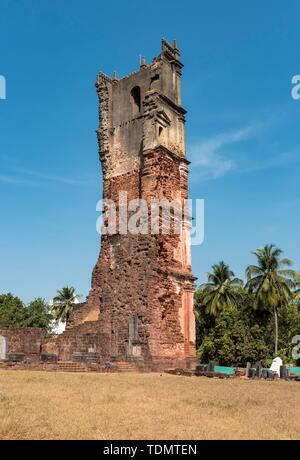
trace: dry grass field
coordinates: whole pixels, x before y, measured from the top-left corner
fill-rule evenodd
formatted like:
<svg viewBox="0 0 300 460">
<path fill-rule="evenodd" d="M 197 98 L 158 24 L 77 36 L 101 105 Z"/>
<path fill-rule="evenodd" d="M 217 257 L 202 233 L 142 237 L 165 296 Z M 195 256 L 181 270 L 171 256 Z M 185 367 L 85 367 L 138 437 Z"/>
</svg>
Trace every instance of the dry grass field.
<svg viewBox="0 0 300 460">
<path fill-rule="evenodd" d="M 180 377 L 163 374 L 87 374 L 33 372 L 23 371 L 1 371 L 0 372 L 0 439 L 190 439 L 300 439 L 300 383 L 208 379 L 204 377 Z"/>
</svg>

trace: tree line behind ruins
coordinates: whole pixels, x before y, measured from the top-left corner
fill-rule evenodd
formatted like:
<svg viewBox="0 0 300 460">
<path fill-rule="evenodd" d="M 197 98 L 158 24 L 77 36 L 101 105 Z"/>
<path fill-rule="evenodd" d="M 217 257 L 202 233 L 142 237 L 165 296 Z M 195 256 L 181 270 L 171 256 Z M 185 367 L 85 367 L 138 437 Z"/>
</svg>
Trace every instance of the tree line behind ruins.
<svg viewBox="0 0 300 460">
<path fill-rule="evenodd" d="M 279 355 L 285 363 L 295 362 L 292 357 L 292 338 L 300 334 L 300 272 L 292 269 L 292 263 L 289 259 L 281 258 L 282 251 L 273 245 L 268 245 L 253 252 L 257 260 L 256 264 L 246 268 L 246 283 L 236 277 L 228 265 L 223 262 L 213 265 L 212 272 L 207 273 L 207 282 L 199 286 L 195 294 L 195 307 L 198 357 L 203 362 L 215 360 L 225 365 L 245 365 L 247 361 L 253 362 L 260 361 L 265 365 L 269 364 L 275 355 Z M 0 295 L 0 327 L 38 327 L 43 329 L 46 336 L 50 337 L 54 332 L 55 321 L 67 320 L 77 297 L 74 288 L 66 287 L 57 292 L 51 307 L 43 298 L 37 298 L 26 305 L 18 298 L 9 293 Z"/>
</svg>

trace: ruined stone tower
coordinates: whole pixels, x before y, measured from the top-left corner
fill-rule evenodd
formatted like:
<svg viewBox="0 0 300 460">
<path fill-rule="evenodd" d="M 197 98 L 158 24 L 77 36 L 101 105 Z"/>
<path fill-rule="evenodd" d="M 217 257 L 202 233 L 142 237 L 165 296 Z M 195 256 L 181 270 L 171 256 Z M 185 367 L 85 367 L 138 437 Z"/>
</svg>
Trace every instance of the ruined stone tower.
<svg viewBox="0 0 300 460">
<path fill-rule="evenodd" d="M 134 360 L 141 363 L 152 363 L 152 368 L 176 365 L 186 366 L 195 356 L 195 323 L 193 310 L 194 278 L 191 272 L 191 263 L 189 237 L 189 221 L 182 221 L 179 233 L 153 234 L 149 231 L 136 234 L 121 232 L 118 224 L 115 231 L 101 236 L 101 251 L 92 276 L 92 287 L 86 304 L 76 309 L 60 346 L 61 353 L 78 351 L 96 351 L 103 357 L 119 360 Z M 116 74 L 111 78 L 101 73 L 97 76 L 96 88 L 99 99 L 99 127 L 97 131 L 100 157 L 103 174 L 103 198 L 112 200 L 116 205 L 116 220 L 120 225 L 120 193 L 125 194 L 128 203 L 135 199 L 144 199 L 151 209 L 153 199 L 182 202 L 188 198 L 188 163 L 185 150 L 185 111 L 181 105 L 181 89 L 180 85 L 182 64 L 176 40 L 172 46 L 163 38 L 161 53 L 148 65 L 142 58 L 139 70 L 119 80 Z M 76 333 L 86 336 L 84 340 L 75 340 Z"/>
</svg>

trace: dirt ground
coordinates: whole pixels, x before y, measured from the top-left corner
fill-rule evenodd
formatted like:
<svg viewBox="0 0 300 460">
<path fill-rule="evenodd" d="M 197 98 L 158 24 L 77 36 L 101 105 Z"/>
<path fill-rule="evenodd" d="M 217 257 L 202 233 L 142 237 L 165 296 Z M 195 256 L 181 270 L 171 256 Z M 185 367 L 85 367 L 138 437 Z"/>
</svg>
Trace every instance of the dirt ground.
<svg viewBox="0 0 300 460">
<path fill-rule="evenodd" d="M 205 377 L 186 377 L 163 374 L 108 374 L 13 371 L 1 370 L 0 375 L 0 439 L 168 439 L 172 440 L 191 439 L 300 439 L 300 383 L 280 381 L 245 381 L 237 379 L 227 380 L 209 379 Z"/>
</svg>

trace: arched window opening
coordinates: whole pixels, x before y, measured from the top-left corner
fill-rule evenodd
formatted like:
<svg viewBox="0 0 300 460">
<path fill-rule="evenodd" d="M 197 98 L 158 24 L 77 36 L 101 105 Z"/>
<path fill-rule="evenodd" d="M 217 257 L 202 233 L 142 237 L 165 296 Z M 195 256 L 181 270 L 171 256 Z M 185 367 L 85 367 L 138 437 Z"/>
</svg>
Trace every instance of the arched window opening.
<svg viewBox="0 0 300 460">
<path fill-rule="evenodd" d="M 133 116 L 137 116 L 140 113 L 141 109 L 141 93 L 140 88 L 139 86 L 135 86 L 131 91 L 132 102 L 133 112 Z"/>
<path fill-rule="evenodd" d="M 163 130 L 163 128 L 161 127 L 159 127 L 159 137 L 161 137 Z"/>
<path fill-rule="evenodd" d="M 150 89 L 158 89 L 159 87 L 159 81 L 160 77 L 159 74 L 157 74 L 152 77 L 151 78 L 150 85 Z"/>
</svg>

